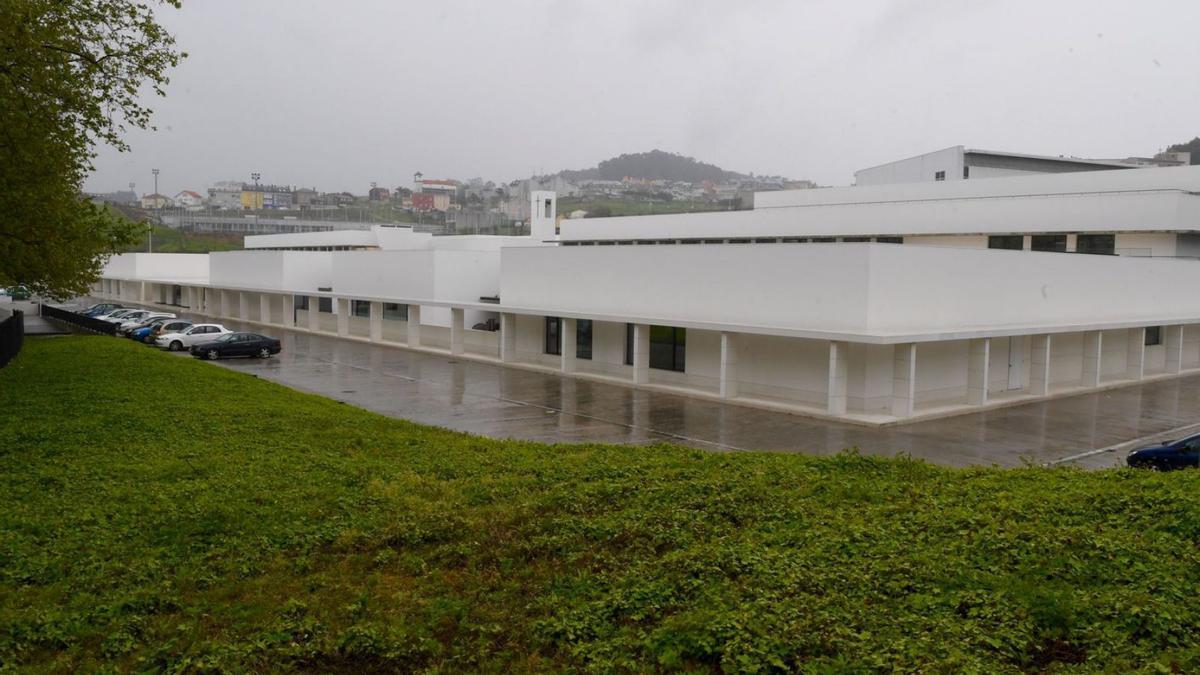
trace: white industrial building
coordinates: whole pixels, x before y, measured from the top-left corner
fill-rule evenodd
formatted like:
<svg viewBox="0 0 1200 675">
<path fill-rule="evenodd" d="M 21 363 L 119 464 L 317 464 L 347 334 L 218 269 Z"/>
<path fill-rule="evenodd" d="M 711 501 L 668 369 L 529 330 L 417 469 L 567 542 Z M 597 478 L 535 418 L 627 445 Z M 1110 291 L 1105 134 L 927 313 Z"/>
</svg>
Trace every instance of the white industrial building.
<svg viewBox="0 0 1200 675">
<path fill-rule="evenodd" d="M 246 251 L 206 255 L 126 254 L 110 261 L 96 290 L 103 297 L 184 306 L 207 315 L 530 368 L 867 424 L 892 423 L 1173 376 L 1200 366 L 1200 167 L 1038 173 L 985 180 L 911 182 L 758 193 L 750 211 L 567 220 L 556 230 L 554 193 L 533 193 L 531 237 L 431 237 L 402 228 L 248 237 Z"/>
</svg>

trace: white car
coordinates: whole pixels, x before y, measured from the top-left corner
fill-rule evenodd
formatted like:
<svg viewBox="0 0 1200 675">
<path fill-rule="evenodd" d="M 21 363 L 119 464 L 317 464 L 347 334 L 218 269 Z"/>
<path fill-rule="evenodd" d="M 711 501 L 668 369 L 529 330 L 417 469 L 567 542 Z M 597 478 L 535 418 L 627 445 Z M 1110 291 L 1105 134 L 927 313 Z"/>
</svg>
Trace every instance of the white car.
<svg viewBox="0 0 1200 675">
<path fill-rule="evenodd" d="M 128 308 L 117 308 L 105 314 L 102 314 L 94 318 L 106 321 L 112 321 L 120 318 L 139 310 Z"/>
<path fill-rule="evenodd" d="M 152 320 L 158 318 L 172 319 L 177 317 L 174 313 L 154 312 L 147 312 L 144 315 L 120 322 L 116 332 L 119 334 L 124 334 L 133 329 L 139 327 Z"/>
<path fill-rule="evenodd" d="M 156 346 L 174 351 L 183 351 L 195 344 L 212 341 L 224 334 L 233 332 L 219 324 L 196 324 L 181 332 L 165 334 L 158 337 L 156 341 Z"/>
</svg>

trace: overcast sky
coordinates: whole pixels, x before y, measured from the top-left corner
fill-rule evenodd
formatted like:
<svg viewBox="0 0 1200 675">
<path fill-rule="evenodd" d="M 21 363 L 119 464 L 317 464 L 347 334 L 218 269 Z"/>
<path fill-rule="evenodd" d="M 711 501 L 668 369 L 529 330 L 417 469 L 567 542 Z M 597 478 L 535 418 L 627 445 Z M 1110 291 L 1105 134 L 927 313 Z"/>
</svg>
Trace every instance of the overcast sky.
<svg viewBox="0 0 1200 675">
<path fill-rule="evenodd" d="M 610 156 L 656 148 L 688 155 L 733 170 L 811 179 L 823 184 L 849 184 L 855 169 L 952 145 L 1033 153 L 1107 157 L 1145 155 L 1200 134 L 1200 3 L 1195 0 L 874 0 L 838 1 L 706 0 L 527 0 L 404 2 L 391 0 L 185 0 L 185 9 L 160 14 L 189 57 L 173 74 L 167 98 L 154 100 L 156 131 L 131 133 L 129 154 L 103 149 L 87 190 L 153 189 L 151 168 L 160 168 L 160 192 L 171 194 L 261 172 L 263 181 L 365 193 L 371 181 L 390 187 L 409 184 L 414 170 L 431 177 L 511 179 L 568 168 L 587 168 Z"/>
</svg>

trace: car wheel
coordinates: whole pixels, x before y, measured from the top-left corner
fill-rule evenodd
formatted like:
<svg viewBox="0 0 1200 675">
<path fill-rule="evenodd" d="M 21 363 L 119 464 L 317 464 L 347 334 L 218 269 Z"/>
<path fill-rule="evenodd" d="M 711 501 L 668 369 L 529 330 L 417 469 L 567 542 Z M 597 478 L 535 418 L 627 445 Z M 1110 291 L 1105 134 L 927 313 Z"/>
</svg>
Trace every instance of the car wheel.
<svg viewBox="0 0 1200 675">
<path fill-rule="evenodd" d="M 183 348 L 182 342 L 177 340 L 171 342 L 169 346 L 169 351 L 181 351 Z"/>
<path fill-rule="evenodd" d="M 218 351 L 214 349 L 210 349 L 207 353 L 208 360 L 217 360 L 220 355 Z"/>
<path fill-rule="evenodd" d="M 258 357 L 263 359 L 267 359 L 271 356 L 271 352 L 268 348 L 264 347 L 258 351 Z"/>
</svg>

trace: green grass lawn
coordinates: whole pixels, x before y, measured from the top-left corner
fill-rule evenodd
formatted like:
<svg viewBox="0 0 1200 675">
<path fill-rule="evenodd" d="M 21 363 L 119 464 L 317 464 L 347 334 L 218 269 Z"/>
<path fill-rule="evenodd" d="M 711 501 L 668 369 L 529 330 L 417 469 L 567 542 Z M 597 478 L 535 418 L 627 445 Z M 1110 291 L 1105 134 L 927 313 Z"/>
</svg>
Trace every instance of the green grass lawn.
<svg viewBox="0 0 1200 675">
<path fill-rule="evenodd" d="M 191 670 L 409 671 L 724 670 L 1007 672 L 1050 670 L 1200 671 L 1200 472 L 1154 473 L 1031 468 L 958 470 L 851 454 L 821 459 L 765 453 L 714 454 L 672 446 L 547 445 L 489 440 L 394 420 L 206 364 L 104 336 L 28 339 L 25 350 L 0 376 L 0 671 Z"/>
</svg>

